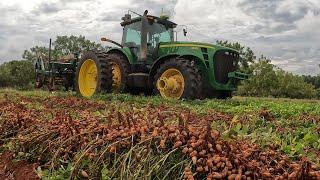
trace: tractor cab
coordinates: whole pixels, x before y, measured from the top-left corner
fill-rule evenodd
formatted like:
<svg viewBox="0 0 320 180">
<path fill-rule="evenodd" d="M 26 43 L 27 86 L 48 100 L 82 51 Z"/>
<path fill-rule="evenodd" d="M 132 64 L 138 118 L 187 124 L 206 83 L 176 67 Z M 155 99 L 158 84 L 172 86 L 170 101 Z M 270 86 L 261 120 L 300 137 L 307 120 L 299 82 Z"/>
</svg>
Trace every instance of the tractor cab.
<svg viewBox="0 0 320 180">
<path fill-rule="evenodd" d="M 178 25 L 168 20 L 168 18 L 164 16 L 159 17 L 148 15 L 146 10 L 144 14 L 139 16 L 132 19 L 130 14 L 126 14 L 122 19 L 121 26 L 123 26 L 123 34 L 122 41 L 121 45 L 124 47 L 128 47 L 132 53 L 136 56 L 138 62 L 145 62 L 145 60 L 151 60 L 157 56 L 157 51 L 159 48 L 159 42 L 174 42 L 174 33 L 173 29 Z"/>
</svg>

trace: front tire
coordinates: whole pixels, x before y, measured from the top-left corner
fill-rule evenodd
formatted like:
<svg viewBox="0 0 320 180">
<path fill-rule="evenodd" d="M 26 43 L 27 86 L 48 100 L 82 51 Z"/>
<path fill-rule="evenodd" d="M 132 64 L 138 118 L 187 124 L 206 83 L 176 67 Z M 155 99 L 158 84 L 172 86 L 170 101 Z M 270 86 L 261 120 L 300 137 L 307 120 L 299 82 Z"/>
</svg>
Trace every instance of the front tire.
<svg viewBox="0 0 320 180">
<path fill-rule="evenodd" d="M 167 99 L 179 99 L 183 98 L 188 99 L 194 99 L 199 98 L 200 93 L 199 88 L 201 85 L 201 74 L 196 66 L 195 61 L 186 59 L 177 57 L 178 58 L 173 58 L 166 61 L 159 67 L 155 76 L 154 81 L 154 90 L 156 94 L 160 94 L 163 97 Z"/>
<path fill-rule="evenodd" d="M 109 59 L 107 54 L 98 52 L 88 51 L 83 54 L 82 57 L 77 66 L 76 77 L 76 91 L 80 94 L 85 97 L 90 97 L 97 93 L 101 92 L 105 92 L 107 93 L 111 91 L 112 87 L 112 64 Z"/>
</svg>

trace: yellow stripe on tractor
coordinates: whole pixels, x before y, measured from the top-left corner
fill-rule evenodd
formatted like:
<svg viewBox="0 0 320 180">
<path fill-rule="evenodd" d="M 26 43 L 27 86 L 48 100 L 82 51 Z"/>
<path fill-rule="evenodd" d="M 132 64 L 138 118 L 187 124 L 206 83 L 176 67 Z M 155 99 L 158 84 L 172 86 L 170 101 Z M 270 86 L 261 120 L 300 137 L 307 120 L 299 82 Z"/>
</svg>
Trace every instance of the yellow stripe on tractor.
<svg viewBox="0 0 320 180">
<path fill-rule="evenodd" d="M 214 49 L 214 47 L 210 46 L 203 45 L 193 44 L 170 44 L 168 45 L 160 45 L 160 48 L 175 47 L 194 47 L 207 48 Z"/>
</svg>

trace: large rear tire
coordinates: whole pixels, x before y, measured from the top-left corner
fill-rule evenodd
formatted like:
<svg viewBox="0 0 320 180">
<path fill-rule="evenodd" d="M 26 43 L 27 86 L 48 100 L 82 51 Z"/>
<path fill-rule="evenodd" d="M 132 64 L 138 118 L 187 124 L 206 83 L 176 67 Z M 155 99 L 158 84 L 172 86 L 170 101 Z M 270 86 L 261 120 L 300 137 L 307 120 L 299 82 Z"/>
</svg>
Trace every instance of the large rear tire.
<svg viewBox="0 0 320 180">
<path fill-rule="evenodd" d="M 169 99 L 179 99 L 183 98 L 188 99 L 194 99 L 199 98 L 200 93 L 199 88 L 201 85 L 201 74 L 196 66 L 195 61 L 177 57 L 179 58 L 173 58 L 166 61 L 159 67 L 155 76 L 154 81 L 154 90 L 156 94 L 160 94 L 163 97 Z"/>
<path fill-rule="evenodd" d="M 76 81 L 75 85 L 76 87 L 76 91 L 80 94 L 85 97 L 90 97 L 97 93 L 102 92 L 106 93 L 111 92 L 112 86 L 112 64 L 108 55 L 102 52 L 98 52 L 88 51 L 83 54 L 82 57 L 77 66 L 76 77 Z"/>
</svg>

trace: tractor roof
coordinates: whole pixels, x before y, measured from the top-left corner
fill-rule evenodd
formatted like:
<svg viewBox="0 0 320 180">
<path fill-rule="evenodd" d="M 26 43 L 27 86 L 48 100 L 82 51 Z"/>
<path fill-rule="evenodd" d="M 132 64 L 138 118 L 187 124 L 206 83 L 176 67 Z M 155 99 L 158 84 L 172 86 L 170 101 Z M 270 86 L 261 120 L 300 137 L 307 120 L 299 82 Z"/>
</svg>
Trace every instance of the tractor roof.
<svg viewBox="0 0 320 180">
<path fill-rule="evenodd" d="M 173 22 L 166 19 L 167 18 L 158 17 L 150 15 L 147 15 L 147 17 L 150 23 L 154 23 L 153 22 L 157 23 L 162 24 L 169 28 L 174 28 L 178 25 L 177 24 Z M 141 16 L 137 17 L 131 19 L 131 16 L 127 16 L 127 15 L 121 19 L 124 21 L 120 23 L 122 25 L 120 26 L 125 26 L 131 24 L 135 22 L 141 21 Z"/>
</svg>

